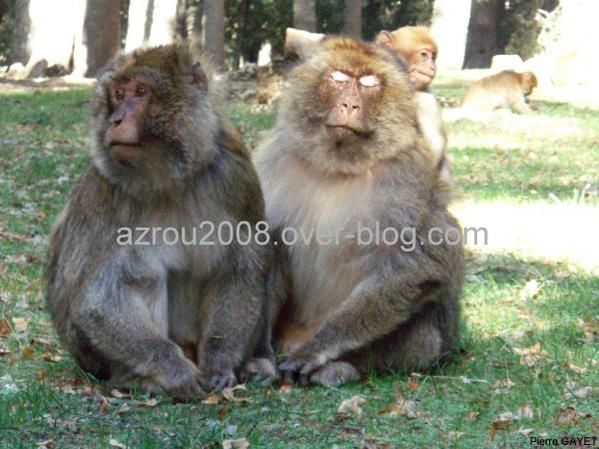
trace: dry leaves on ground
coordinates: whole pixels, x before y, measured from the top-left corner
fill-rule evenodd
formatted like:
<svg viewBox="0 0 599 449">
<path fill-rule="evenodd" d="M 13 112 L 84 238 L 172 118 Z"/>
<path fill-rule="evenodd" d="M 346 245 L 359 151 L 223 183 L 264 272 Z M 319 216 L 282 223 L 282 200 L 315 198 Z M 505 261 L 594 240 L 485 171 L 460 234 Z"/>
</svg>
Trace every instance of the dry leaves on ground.
<svg viewBox="0 0 599 449">
<path fill-rule="evenodd" d="M 245 438 L 240 438 L 242 439 L 227 440 L 223 440 L 222 445 L 223 449 L 245 449 L 249 447 L 250 445 L 247 439 Z"/>
<path fill-rule="evenodd" d="M 361 396 L 357 395 L 352 397 L 341 402 L 340 406 L 338 407 L 337 414 L 352 414 L 357 416 L 361 415 L 363 411 L 361 407 L 363 405 L 366 403 L 366 399 Z"/>
</svg>

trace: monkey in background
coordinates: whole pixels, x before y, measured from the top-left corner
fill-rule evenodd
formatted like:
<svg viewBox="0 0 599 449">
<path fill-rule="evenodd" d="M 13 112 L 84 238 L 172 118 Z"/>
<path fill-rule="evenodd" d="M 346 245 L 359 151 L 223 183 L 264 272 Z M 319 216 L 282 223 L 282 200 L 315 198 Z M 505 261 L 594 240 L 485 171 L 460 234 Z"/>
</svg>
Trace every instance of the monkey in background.
<svg viewBox="0 0 599 449">
<path fill-rule="evenodd" d="M 279 368 L 289 377 L 299 377 L 302 382 L 333 385 L 357 379 L 371 368 L 379 373 L 389 369 L 425 369 L 450 356 L 456 342 L 459 322 L 459 297 L 464 265 L 461 239 L 451 245 L 445 238 L 435 243 L 430 239 L 433 228 L 442 234 L 459 226 L 449 213 L 440 188 L 440 174 L 433 164 L 434 157 L 419 131 L 411 86 L 406 73 L 399 69 L 394 56 L 381 47 L 344 38 L 325 38 L 310 58 L 294 68 L 289 77 L 288 90 L 283 95 L 275 127 L 271 135 L 256 151 L 255 161 L 265 194 L 267 217 L 275 239 L 276 259 L 270 282 L 274 299 L 271 303 L 275 346 L 288 355 Z M 374 233 L 377 227 L 398 232 L 403 238 L 389 243 L 357 240 L 360 234 Z M 284 245 L 289 229 L 304 237 Z M 413 235 L 413 246 L 405 246 L 409 234 Z"/>
<path fill-rule="evenodd" d="M 164 391 L 178 398 L 190 398 L 208 389 L 217 390 L 233 385 L 251 356 L 259 356 L 245 366 L 253 375 L 267 377 L 276 375 L 269 342 L 261 341 L 266 324 L 265 281 L 270 249 L 255 243 L 223 245 L 206 235 L 206 224 L 247 222 L 252 226 L 264 219 L 264 206 L 259 181 L 248 154 L 231 124 L 223 117 L 212 71 L 203 58 L 195 60 L 188 48 L 173 45 L 141 50 L 117 57 L 99 77 L 92 100 L 92 137 L 91 162 L 77 183 L 66 206 L 51 232 L 48 264 L 46 269 L 47 299 L 57 333 L 82 369 L 117 386 L 139 385 L 147 391 Z M 145 226 L 152 232 L 168 228 L 190 233 L 199 228 L 206 244 L 182 245 L 183 236 L 172 245 L 172 238 L 158 232 L 157 241 L 124 245 L 117 243 L 122 229 L 133 230 L 135 239 L 144 239 L 137 231 Z M 183 347 L 190 351 L 197 365 L 184 356 Z"/>
<path fill-rule="evenodd" d="M 538 84 L 536 76 L 533 72 L 528 72 L 520 73 L 510 70 L 506 70 L 499 73 L 481 79 L 470 86 L 465 95 L 462 106 L 464 110 L 478 111 L 483 112 L 491 112 L 499 108 L 508 108 L 522 114 L 528 114 L 534 112 L 527 102 L 527 98 Z"/>
<path fill-rule="evenodd" d="M 409 78 L 416 91 L 414 95 L 419 126 L 435 157 L 434 163 L 442 173 L 443 186 L 449 197 L 453 183 L 450 172 L 450 167 L 446 155 L 447 137 L 443 123 L 440 109 L 434 94 L 430 91 L 430 86 L 436 75 L 436 60 L 438 53 L 437 45 L 426 26 L 404 26 L 392 32 L 383 30 L 375 37 L 375 43 L 384 47 L 399 55 L 406 64 Z"/>
</svg>

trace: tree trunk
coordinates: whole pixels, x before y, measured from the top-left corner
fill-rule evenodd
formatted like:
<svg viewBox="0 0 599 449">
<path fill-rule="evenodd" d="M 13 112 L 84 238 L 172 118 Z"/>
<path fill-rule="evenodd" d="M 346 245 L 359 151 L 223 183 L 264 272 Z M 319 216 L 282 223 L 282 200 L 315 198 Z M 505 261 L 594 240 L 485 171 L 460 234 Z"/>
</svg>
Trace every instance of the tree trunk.
<svg viewBox="0 0 599 449">
<path fill-rule="evenodd" d="M 121 23 L 120 18 L 120 0 L 87 0 L 87 6 L 85 16 L 83 44 L 87 47 L 87 69 L 82 72 L 88 77 L 95 76 L 102 67 L 103 67 L 113 58 L 120 48 L 120 27 Z"/>
<path fill-rule="evenodd" d="M 31 27 L 29 38 L 31 53 L 27 66 L 28 77 L 49 76 L 60 76 L 71 72 L 73 66 L 74 50 L 76 45 L 81 41 L 85 11 L 85 2 L 74 0 L 29 0 L 29 15 L 31 22 Z M 61 21 L 51 20 L 58 10 L 61 14 Z"/>
<path fill-rule="evenodd" d="M 317 28 L 316 12 L 315 5 L 315 0 L 293 0 L 293 22 L 294 28 L 315 32 Z"/>
<path fill-rule="evenodd" d="M 149 30 L 146 26 L 149 18 L 151 22 L 153 7 L 153 0 L 130 0 L 128 15 L 128 23 L 125 47 L 125 51 L 129 52 L 143 45 L 147 40 L 149 36 Z"/>
<path fill-rule="evenodd" d="M 224 0 L 210 0 L 210 1 L 205 2 L 204 12 L 205 10 L 205 37 L 204 35 L 205 49 L 211 54 L 216 65 L 221 69 L 224 65 Z"/>
<path fill-rule="evenodd" d="M 191 17 L 191 39 L 192 45 L 196 45 L 200 47 L 204 47 L 203 34 L 203 26 L 204 8 L 205 2 L 202 0 L 196 3 L 195 6 L 192 6 Z"/>
<path fill-rule="evenodd" d="M 471 0 L 435 0 L 434 5 L 433 15 L 431 23 L 431 33 L 437 42 L 439 49 L 437 64 L 440 68 L 451 69 L 461 69 L 463 64 L 466 45 L 468 25 L 470 16 Z"/>
<path fill-rule="evenodd" d="M 11 49 L 10 64 L 18 62 L 23 64 L 27 64 L 31 54 L 29 35 L 31 28 L 31 22 L 29 14 L 29 0 L 16 0 L 14 7 L 14 16 L 15 20 L 11 38 Z"/>
<path fill-rule="evenodd" d="M 175 32 L 175 25 L 177 9 L 177 2 L 172 0 L 153 0 L 153 7 L 152 22 L 150 30 L 149 38 L 147 41 L 148 45 L 153 46 L 168 44 L 174 42 Z"/>
<path fill-rule="evenodd" d="M 505 6 L 504 0 L 474 0 L 472 4 L 470 19 L 468 27 L 468 35 L 466 47 L 466 51 L 463 68 L 486 68 L 490 67 L 492 58 L 495 54 L 502 52 L 498 46 L 498 25 L 502 16 Z"/>
<path fill-rule="evenodd" d="M 349 36 L 356 39 L 361 39 L 362 30 L 361 17 L 361 0 L 345 0 L 344 9 L 344 33 Z"/>
</svg>

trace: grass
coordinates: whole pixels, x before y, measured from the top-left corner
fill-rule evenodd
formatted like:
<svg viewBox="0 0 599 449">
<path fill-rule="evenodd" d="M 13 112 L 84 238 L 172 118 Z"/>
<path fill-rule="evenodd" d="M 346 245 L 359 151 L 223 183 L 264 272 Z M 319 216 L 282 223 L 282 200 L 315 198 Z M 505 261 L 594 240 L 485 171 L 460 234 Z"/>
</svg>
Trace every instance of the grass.
<svg viewBox="0 0 599 449">
<path fill-rule="evenodd" d="M 597 330 L 599 326 L 599 279 L 589 272 L 563 262 L 544 263 L 507 254 L 469 254 L 468 274 L 463 296 L 463 326 L 461 351 L 453 363 L 427 375 L 396 374 L 370 377 L 361 383 L 337 388 L 283 389 L 248 386 L 244 401 L 213 400 L 214 404 L 177 404 L 164 397 L 150 398 L 134 393 L 132 397 L 117 397 L 104 385 L 95 383 L 78 370 L 70 356 L 61 351 L 44 308 L 41 280 L 49 227 L 63 206 L 69 191 L 87 163 L 87 89 L 0 96 L 0 448 L 115 448 L 219 448 L 226 439 L 247 438 L 252 447 L 283 448 L 531 448 L 530 437 L 560 438 L 566 435 L 598 435 L 599 390 Z M 473 202 L 506 201 L 522 204 L 547 200 L 550 193 L 566 200 L 597 180 L 598 113 L 561 104 L 542 103 L 539 116 L 488 125 L 459 122 L 449 125 L 455 179 L 464 197 Z M 236 103 L 228 111 L 251 147 L 273 123 L 273 113 Z M 340 402 L 358 394 L 367 399 L 360 414 L 337 414 Z M 591 186 L 586 200 L 593 208 L 598 202 Z M 569 419 L 557 416 L 568 407 L 575 407 Z M 511 411 L 504 428 L 497 416 Z M 397 406 L 397 390 L 405 401 Z"/>
</svg>

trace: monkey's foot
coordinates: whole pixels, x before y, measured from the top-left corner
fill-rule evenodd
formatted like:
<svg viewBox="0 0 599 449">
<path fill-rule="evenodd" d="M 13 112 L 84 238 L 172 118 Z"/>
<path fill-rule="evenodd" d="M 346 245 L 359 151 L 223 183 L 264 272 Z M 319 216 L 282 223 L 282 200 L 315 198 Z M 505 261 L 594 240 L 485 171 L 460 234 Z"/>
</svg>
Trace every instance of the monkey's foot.
<svg viewBox="0 0 599 449">
<path fill-rule="evenodd" d="M 200 375 L 198 370 L 192 362 L 181 356 L 164 369 L 162 375 L 156 378 L 154 382 L 164 389 L 169 394 L 178 399 L 187 400 L 204 394 L 200 381 Z"/>
<path fill-rule="evenodd" d="M 310 375 L 310 382 L 313 384 L 318 384 L 326 386 L 331 386 L 340 385 L 349 382 L 359 380 L 361 376 L 358 370 L 354 366 L 349 363 L 341 361 L 332 361 L 334 362 L 329 362 L 319 369 Z"/>
<path fill-rule="evenodd" d="M 241 375 L 242 379 L 259 382 L 261 386 L 266 386 L 270 385 L 279 378 L 278 373 L 272 361 L 266 358 L 254 358 L 247 362 L 242 370 Z"/>
<path fill-rule="evenodd" d="M 238 383 L 235 375 L 231 370 L 230 372 L 226 372 L 212 375 L 210 378 L 209 384 L 211 392 L 219 392 L 225 388 L 229 388 L 233 387 Z"/>
</svg>

